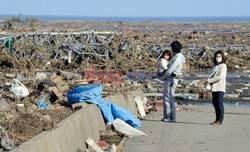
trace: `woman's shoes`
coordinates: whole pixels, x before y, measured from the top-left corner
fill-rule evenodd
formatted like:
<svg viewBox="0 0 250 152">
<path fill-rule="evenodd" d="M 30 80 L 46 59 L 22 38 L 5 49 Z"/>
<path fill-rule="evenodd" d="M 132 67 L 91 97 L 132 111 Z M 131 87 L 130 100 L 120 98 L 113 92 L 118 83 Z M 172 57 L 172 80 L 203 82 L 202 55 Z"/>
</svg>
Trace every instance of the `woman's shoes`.
<svg viewBox="0 0 250 152">
<path fill-rule="evenodd" d="M 223 123 L 220 121 L 215 121 L 211 123 L 208 124 L 213 125 L 221 125 Z"/>
<path fill-rule="evenodd" d="M 217 122 L 215 121 L 208 124 L 213 125 Z"/>
</svg>

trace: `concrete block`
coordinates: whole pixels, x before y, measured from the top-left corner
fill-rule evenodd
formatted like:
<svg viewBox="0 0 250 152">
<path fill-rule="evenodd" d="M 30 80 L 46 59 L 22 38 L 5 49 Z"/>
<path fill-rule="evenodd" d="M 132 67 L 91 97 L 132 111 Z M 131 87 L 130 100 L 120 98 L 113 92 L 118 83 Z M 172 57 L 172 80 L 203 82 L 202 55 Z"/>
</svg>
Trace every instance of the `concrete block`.
<svg viewBox="0 0 250 152">
<path fill-rule="evenodd" d="M 97 126 L 98 124 L 96 119 L 97 113 L 97 111 L 95 111 L 94 106 L 95 105 L 90 105 L 92 106 L 86 107 L 84 113 L 85 111 L 88 119 L 88 122 L 91 127 L 90 128 L 92 136 L 91 138 L 96 142 L 98 141 L 100 137 L 99 132 L 99 130 Z"/>
<path fill-rule="evenodd" d="M 82 143 L 81 148 L 83 148 L 83 150 L 88 148 L 86 148 L 85 140 L 90 136 L 92 136 L 90 132 L 90 128 L 87 122 L 86 124 L 86 121 L 84 121 L 83 117 L 85 117 L 85 120 L 87 120 L 87 118 L 85 114 L 85 112 L 84 114 L 82 110 L 79 114 L 78 120 L 76 121 L 80 124 L 78 124 L 80 129 L 80 133 L 78 134 L 81 134 L 80 141 L 81 139 Z"/>
<path fill-rule="evenodd" d="M 79 145 L 79 141 L 80 142 L 78 138 L 78 133 L 76 129 L 75 131 L 75 128 L 73 124 L 73 121 L 72 120 L 68 120 L 66 123 L 66 126 L 64 127 L 68 128 L 66 130 L 66 134 L 67 134 L 69 139 L 68 139 L 71 144 L 72 147 L 70 148 L 72 148 L 71 151 L 76 151 Z M 71 119 L 73 118 L 72 116 Z"/>
<path fill-rule="evenodd" d="M 61 138 L 60 131 L 57 127 L 57 129 L 53 130 L 46 136 L 48 143 L 48 147 L 51 152 L 62 152 L 63 150 L 63 146 L 61 145 L 66 144 L 68 143 L 62 143 Z"/>
<path fill-rule="evenodd" d="M 145 96 L 144 93 L 140 90 L 135 90 L 137 91 L 128 92 L 130 93 L 123 95 L 119 95 L 121 94 L 117 95 L 109 96 L 105 97 L 106 100 L 110 101 L 119 105 L 120 106 L 121 106 L 126 109 L 130 112 L 134 114 L 135 115 L 137 115 L 138 114 L 136 104 L 134 100 L 134 97 L 139 96 L 140 96 L 143 100 Z"/>
<path fill-rule="evenodd" d="M 18 147 L 19 148 L 16 148 L 10 151 L 13 152 L 25 152 L 22 148 Z"/>
<path fill-rule="evenodd" d="M 80 107 L 78 108 L 82 108 L 88 106 L 89 104 L 85 102 L 79 102 L 81 103 L 76 103 L 72 105 L 72 108 L 75 112 L 76 108 Z"/>
<path fill-rule="evenodd" d="M 16 148 L 16 152 L 38 152 L 38 148 L 37 148 L 36 144 L 32 143 L 26 143 L 22 144 L 17 150 Z M 14 150 L 10 151 L 13 152 L 13 151 Z"/>
<path fill-rule="evenodd" d="M 85 141 L 84 136 L 84 134 L 82 126 L 80 123 L 82 122 L 81 119 L 80 111 L 81 112 L 80 110 L 79 113 L 78 113 L 75 115 L 74 116 L 72 119 L 72 123 L 74 130 L 77 134 L 76 138 L 77 142 L 77 148 L 81 149 L 85 148 L 84 145 L 84 139 Z"/>
<path fill-rule="evenodd" d="M 35 144 L 29 143 L 25 143 L 23 144 L 16 149 L 12 150 L 10 151 L 12 152 L 38 152 L 38 150 Z"/>
<path fill-rule="evenodd" d="M 147 96 L 145 96 L 143 91 L 139 89 L 135 91 L 131 91 L 130 94 L 134 96 L 141 96 L 142 100 L 143 99 Z"/>
<path fill-rule="evenodd" d="M 106 129 L 105 121 L 101 111 L 99 107 L 95 105 L 95 109 L 97 109 L 94 111 L 97 111 L 97 118 L 96 116 L 97 120 L 97 122 L 98 126 L 97 124 L 99 131 L 105 131 Z"/>
<path fill-rule="evenodd" d="M 114 128 L 119 132 L 126 135 L 130 137 L 137 136 L 143 136 L 148 135 L 143 132 L 135 128 L 134 128 L 122 120 L 117 118 L 113 123 Z"/>
<path fill-rule="evenodd" d="M 119 95 L 115 95 L 111 96 L 111 102 L 112 102 L 128 110 L 131 112 L 130 109 L 128 109 L 128 105 L 124 96 L 125 95 L 117 94 Z"/>
<path fill-rule="evenodd" d="M 48 141 L 46 136 L 49 134 L 46 134 L 42 136 L 38 139 L 37 140 L 34 144 L 35 144 L 38 150 L 37 152 L 46 152 L 44 151 L 48 152 L 52 152 L 51 151 L 48 146 L 49 145 L 49 141 Z M 27 145 L 26 147 L 28 147 Z"/>
<path fill-rule="evenodd" d="M 64 124 L 60 125 L 57 129 L 59 131 L 59 135 L 61 136 L 59 136 L 62 148 L 63 149 L 62 152 L 66 152 L 71 151 L 72 147 L 71 149 L 72 146 L 68 139 L 68 137 L 66 133 L 66 124 Z M 57 136 L 56 138 L 58 138 Z"/>
<path fill-rule="evenodd" d="M 136 96 L 135 99 L 134 99 L 137 105 L 139 112 L 142 117 L 146 116 L 146 115 L 143 105 L 142 100 L 140 96 Z"/>
<path fill-rule="evenodd" d="M 135 115 L 139 114 L 137 112 L 137 110 L 136 103 L 135 103 L 133 95 L 127 94 L 126 96 L 125 94 L 125 99 L 128 105 L 128 109 Z"/>
<path fill-rule="evenodd" d="M 111 95 L 113 96 L 110 96 L 110 102 L 117 104 L 120 106 L 124 107 L 120 101 L 119 102 L 118 97 L 117 99 L 115 95 Z"/>
<path fill-rule="evenodd" d="M 103 117 L 99 108 L 96 105 L 92 104 L 76 112 L 59 123 L 57 128 L 53 130 L 46 132 L 42 133 L 23 144 L 18 148 L 12 151 L 25 152 L 67 152 L 81 150 L 85 150 L 86 148 L 85 140 L 89 138 L 94 139 L 96 143 L 100 138 L 99 131 L 102 130 L 102 131 L 106 129 L 105 123 Z"/>
<path fill-rule="evenodd" d="M 68 129 L 64 127 L 66 127 L 66 125 L 64 126 L 62 126 L 58 128 L 51 133 L 48 138 L 52 139 L 53 141 L 57 140 L 57 141 L 53 143 L 54 142 L 49 142 L 53 145 L 50 145 L 53 147 L 53 151 L 60 151 L 57 149 L 61 149 L 62 152 L 66 152 L 71 150 L 72 148 L 71 144 L 68 140 L 68 138 L 65 132 L 65 129 Z"/>
<path fill-rule="evenodd" d="M 82 111 L 81 109 L 81 119 L 83 120 L 80 120 L 84 123 L 82 125 L 83 129 L 82 127 L 83 131 L 84 137 L 86 139 L 89 137 L 93 137 L 91 132 L 91 128 L 90 130 L 91 126 L 89 124 L 87 115 L 85 111 L 85 107 Z"/>
<path fill-rule="evenodd" d="M 74 127 L 73 127 L 71 119 L 74 117 L 74 114 L 70 116 L 65 119 L 58 124 L 58 127 L 63 134 L 62 133 L 62 137 L 66 137 L 67 138 L 63 139 L 63 142 L 68 143 L 64 145 L 64 149 L 66 149 L 70 148 L 70 152 L 71 151 L 76 149 L 74 148 L 78 146 L 75 144 L 77 134 L 74 130 Z"/>
<path fill-rule="evenodd" d="M 42 138 L 46 136 L 48 132 L 43 132 L 45 133 L 42 133 L 38 135 L 26 142 L 21 145 L 20 146 L 17 150 L 19 151 L 20 148 L 20 151 L 29 152 L 38 152 L 42 150 L 47 150 L 48 152 L 48 149 L 46 147 L 48 146 L 47 144 L 47 140 L 44 138 Z M 42 144 L 41 143 L 47 146 L 44 148 L 43 147 L 38 145 L 38 144 Z"/>
</svg>

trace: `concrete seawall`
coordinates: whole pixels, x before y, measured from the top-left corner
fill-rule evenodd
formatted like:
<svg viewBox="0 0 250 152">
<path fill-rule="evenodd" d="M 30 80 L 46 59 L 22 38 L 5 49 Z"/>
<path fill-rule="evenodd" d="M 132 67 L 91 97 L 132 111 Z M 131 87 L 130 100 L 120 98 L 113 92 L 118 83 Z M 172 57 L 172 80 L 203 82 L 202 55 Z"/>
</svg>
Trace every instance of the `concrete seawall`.
<svg viewBox="0 0 250 152">
<path fill-rule="evenodd" d="M 75 152 L 78 150 L 82 150 L 86 149 L 85 140 L 89 137 L 93 139 L 96 143 L 100 138 L 99 133 L 100 131 L 104 131 L 106 128 L 104 119 L 100 110 L 96 105 L 91 104 L 76 112 L 70 116 L 60 122 L 55 129 L 48 131 L 44 132 L 24 143 L 17 148 L 10 152 Z M 106 97 L 107 100 L 115 103 L 125 108 L 129 111 L 135 115 L 137 115 L 137 110 L 136 105 L 134 101 L 134 96 L 139 96 L 144 97 L 143 91 L 134 91 L 124 95 L 120 94 Z"/>
</svg>

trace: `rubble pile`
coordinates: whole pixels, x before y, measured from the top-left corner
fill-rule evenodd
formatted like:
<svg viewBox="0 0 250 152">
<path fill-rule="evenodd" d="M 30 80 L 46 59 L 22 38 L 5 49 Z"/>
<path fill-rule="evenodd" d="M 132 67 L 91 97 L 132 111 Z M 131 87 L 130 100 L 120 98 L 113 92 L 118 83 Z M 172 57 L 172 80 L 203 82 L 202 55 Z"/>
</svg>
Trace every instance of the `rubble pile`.
<svg viewBox="0 0 250 152">
<path fill-rule="evenodd" d="M 238 99 L 240 97 L 249 100 L 249 73 L 250 63 L 249 65 L 250 53 L 249 49 L 250 43 L 250 29 L 249 23 L 172 23 L 149 22 L 135 23 L 111 22 L 104 22 L 100 23 L 92 22 L 41 22 L 37 21 L 33 23 L 14 22 L 10 28 L 6 27 L 4 22 L 0 22 L 0 79 L 1 83 L 0 88 L 0 124 L 8 133 L 11 139 L 20 144 L 24 142 L 43 131 L 53 128 L 57 123 L 71 114 L 77 109 L 67 107 L 66 103 L 67 101 L 66 95 L 68 91 L 77 86 L 92 83 L 102 83 L 104 89 L 102 93 L 104 97 L 112 94 L 129 92 L 140 88 L 146 93 L 153 94 L 150 98 L 149 102 L 155 101 L 157 95 L 161 96 L 163 91 L 163 83 L 154 81 L 158 65 L 158 60 L 163 50 L 170 49 L 170 43 L 177 39 L 183 44 L 183 53 L 188 60 L 184 67 L 184 71 L 177 90 L 177 98 L 187 101 L 201 99 L 211 99 L 211 93 L 205 90 L 203 82 L 208 74 L 204 76 L 198 72 L 203 71 L 208 72 L 213 67 L 213 55 L 215 51 L 221 50 L 226 52 L 228 70 L 245 70 L 246 72 L 238 77 L 241 79 L 235 86 L 235 77 L 230 77 L 228 84 L 230 97 L 236 94 Z"/>
<path fill-rule="evenodd" d="M 66 100 L 65 93 L 68 91 L 69 87 L 66 82 L 65 84 L 60 77 L 54 73 L 49 77 L 42 79 L 42 76 L 38 77 L 38 74 L 35 75 L 29 72 L 25 73 L 18 72 L 17 74 L 12 74 L 16 71 L 4 71 L 4 75 L 1 71 L 1 79 L 2 83 L 0 89 L 1 94 L 0 95 L 1 100 L 0 105 L 0 114 L 1 116 L 0 125 L 4 127 L 7 131 L 9 135 L 16 143 L 18 145 L 22 143 L 44 131 L 52 129 L 56 124 L 68 116 L 72 114 L 72 110 L 70 108 L 63 106 Z M 14 77 L 20 80 L 24 86 L 28 88 L 29 93 L 24 96 L 19 96 L 22 86 L 17 84 L 13 81 L 13 77 Z M 45 109 L 40 105 L 38 103 L 39 99 L 49 104 L 49 108 Z"/>
<path fill-rule="evenodd" d="M 46 23 L 40 22 L 40 30 L 32 31 L 26 30 L 20 31 L 22 26 L 9 33 L 5 32 L 0 32 L 0 45 L 2 49 L 8 47 L 8 50 L 1 52 L 1 56 L 11 58 L 13 63 L 8 66 L 14 66 L 14 65 L 32 68 L 45 67 L 67 68 L 65 60 L 72 60 L 74 68 L 78 67 L 83 64 L 87 66 L 82 69 L 88 69 L 88 64 L 95 65 L 94 67 L 98 69 L 115 70 L 123 71 L 123 69 L 128 70 L 135 67 L 142 70 L 146 69 L 150 71 L 155 69 L 157 60 L 163 50 L 170 49 L 169 45 L 173 40 L 177 39 L 182 42 L 184 48 L 183 51 L 187 58 L 187 68 L 197 69 L 210 69 L 213 65 L 213 55 L 215 51 L 221 50 L 227 53 L 228 63 L 230 69 L 239 69 L 248 68 L 249 52 L 249 28 L 247 23 L 224 24 L 220 23 L 197 24 L 193 23 L 188 24 L 180 23 L 130 23 L 103 23 L 97 24 L 90 22 L 84 24 L 80 23 L 71 24 L 62 22 L 54 23 Z M 66 27 L 69 31 L 62 31 L 54 26 L 60 24 Z M 11 46 L 7 46 L 10 41 L 14 44 Z M 5 54 L 12 51 L 14 55 Z M 2 62 L 1 64 L 8 64 L 8 61 Z M 100 33 L 94 30 L 100 30 Z"/>
</svg>

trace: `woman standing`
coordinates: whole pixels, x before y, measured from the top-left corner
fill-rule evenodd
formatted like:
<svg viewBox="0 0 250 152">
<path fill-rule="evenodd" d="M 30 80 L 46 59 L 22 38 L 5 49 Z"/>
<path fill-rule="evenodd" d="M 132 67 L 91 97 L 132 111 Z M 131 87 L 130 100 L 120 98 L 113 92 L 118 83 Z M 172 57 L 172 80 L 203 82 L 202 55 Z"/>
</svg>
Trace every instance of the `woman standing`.
<svg viewBox="0 0 250 152">
<path fill-rule="evenodd" d="M 218 51 L 214 54 L 214 58 L 213 61 L 215 65 L 215 66 L 213 69 L 213 73 L 211 78 L 207 79 L 207 83 L 210 83 L 212 86 L 212 95 L 213 105 L 215 109 L 216 117 L 215 121 L 209 124 L 214 125 L 221 125 L 223 121 L 224 117 L 224 108 L 223 101 L 224 95 L 226 88 L 226 76 L 227 72 L 226 59 L 224 54 L 222 51 Z"/>
</svg>

